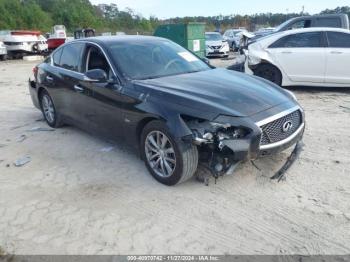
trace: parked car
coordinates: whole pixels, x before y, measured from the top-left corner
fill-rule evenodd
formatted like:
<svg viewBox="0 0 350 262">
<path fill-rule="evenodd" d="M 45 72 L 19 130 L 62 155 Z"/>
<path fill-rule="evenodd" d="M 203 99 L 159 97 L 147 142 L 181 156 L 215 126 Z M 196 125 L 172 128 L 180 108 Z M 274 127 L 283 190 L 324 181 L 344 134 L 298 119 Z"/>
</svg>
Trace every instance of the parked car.
<svg viewBox="0 0 350 262">
<path fill-rule="evenodd" d="M 7 58 L 7 51 L 6 47 L 3 42 L 0 41 L 0 60 L 6 60 Z"/>
<path fill-rule="evenodd" d="M 29 31 L 25 30 L 21 31 L 4 31 L 0 36 L 0 41 L 3 41 L 7 49 L 8 56 L 21 57 L 25 54 L 38 54 L 47 53 L 48 49 L 47 39 L 38 31 Z"/>
<path fill-rule="evenodd" d="M 220 33 L 216 32 L 207 32 L 205 33 L 206 43 L 206 55 L 207 57 L 214 56 L 228 57 L 230 49 L 227 41 L 225 41 Z"/>
<path fill-rule="evenodd" d="M 79 29 L 75 30 L 74 35 L 74 39 L 79 39 L 83 38 L 94 37 L 95 35 L 95 30 L 91 28 L 86 28 L 84 29 Z"/>
<path fill-rule="evenodd" d="M 225 31 L 224 36 L 224 40 L 227 40 L 229 44 L 230 48 L 232 48 L 233 51 L 238 51 L 240 47 L 240 43 L 241 37 L 243 32 L 247 32 L 247 30 L 245 29 L 228 29 L 230 30 Z"/>
<path fill-rule="evenodd" d="M 248 53 L 248 65 L 255 75 L 265 78 L 279 85 L 287 86 L 294 85 L 317 86 L 350 86 L 350 30 L 331 28 L 310 28 L 306 29 L 291 30 L 269 36 L 249 46 Z"/>
<path fill-rule="evenodd" d="M 166 39 L 146 36 L 120 36 L 118 37 L 100 37 L 78 40 L 67 43 L 57 49 L 42 63 L 33 69 L 35 79 L 29 82 L 29 88 L 33 104 L 42 111 L 48 125 L 56 129 L 65 123 L 77 126 L 111 139 L 120 138 L 139 149 L 146 166 L 155 179 L 166 185 L 174 185 L 185 181 L 192 177 L 196 170 L 199 159 L 205 163 L 210 163 L 209 168 L 215 175 L 222 175 L 229 171 L 237 161 L 257 158 L 264 155 L 279 152 L 297 143 L 303 136 L 305 121 L 303 110 L 291 93 L 263 79 L 224 69 L 216 69 L 210 66 L 179 45 Z"/>
<path fill-rule="evenodd" d="M 288 20 L 277 27 L 273 30 L 256 32 L 252 36 L 244 37 L 241 45 L 243 49 L 246 49 L 249 44 L 253 43 L 262 37 L 273 34 L 289 30 L 318 27 L 327 27 L 338 28 L 349 29 L 349 18 L 347 14 L 331 14 L 327 15 L 323 15 L 305 16 L 293 18 Z"/>
</svg>

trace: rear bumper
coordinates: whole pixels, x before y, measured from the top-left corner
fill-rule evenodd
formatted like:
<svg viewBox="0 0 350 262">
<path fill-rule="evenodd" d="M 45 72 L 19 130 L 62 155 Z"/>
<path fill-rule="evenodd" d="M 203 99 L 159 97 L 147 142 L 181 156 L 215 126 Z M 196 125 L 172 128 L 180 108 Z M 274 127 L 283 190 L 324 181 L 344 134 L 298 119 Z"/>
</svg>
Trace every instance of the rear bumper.
<svg viewBox="0 0 350 262">
<path fill-rule="evenodd" d="M 29 79 L 28 81 L 28 85 L 29 91 L 31 98 L 32 101 L 34 106 L 39 109 L 40 109 L 40 106 L 38 98 L 37 89 L 36 84 L 34 80 Z"/>
</svg>

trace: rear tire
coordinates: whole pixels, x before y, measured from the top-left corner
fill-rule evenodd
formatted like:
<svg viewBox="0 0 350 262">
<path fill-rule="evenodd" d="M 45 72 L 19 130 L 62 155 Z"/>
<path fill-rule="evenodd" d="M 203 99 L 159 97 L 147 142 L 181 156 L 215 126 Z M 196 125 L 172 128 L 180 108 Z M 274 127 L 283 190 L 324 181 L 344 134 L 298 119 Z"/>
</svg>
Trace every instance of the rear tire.
<svg viewBox="0 0 350 262">
<path fill-rule="evenodd" d="M 181 140 L 174 139 L 166 125 L 161 121 L 156 120 L 147 124 L 142 131 L 141 137 L 140 148 L 143 160 L 144 160 L 147 168 L 154 178 L 159 182 L 165 185 L 170 186 L 182 183 L 190 179 L 194 174 L 198 165 L 198 152 L 197 147 L 191 144 L 189 145 Z"/>
<path fill-rule="evenodd" d="M 47 91 L 43 90 L 40 94 L 40 106 L 44 117 L 47 123 L 50 127 L 55 128 L 62 127 L 63 123 L 58 113 L 51 97 Z"/>
<path fill-rule="evenodd" d="M 268 64 L 263 64 L 259 66 L 254 72 L 255 75 L 261 77 L 270 81 L 280 86 L 282 85 L 282 75 L 279 69 L 272 65 Z"/>
</svg>

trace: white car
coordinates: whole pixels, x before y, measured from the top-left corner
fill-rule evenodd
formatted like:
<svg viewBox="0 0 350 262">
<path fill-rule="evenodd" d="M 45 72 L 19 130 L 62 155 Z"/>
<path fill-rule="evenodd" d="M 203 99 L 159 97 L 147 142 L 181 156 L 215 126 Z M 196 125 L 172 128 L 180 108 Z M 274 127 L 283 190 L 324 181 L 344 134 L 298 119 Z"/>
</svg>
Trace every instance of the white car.
<svg viewBox="0 0 350 262">
<path fill-rule="evenodd" d="M 206 55 L 207 57 L 214 56 L 227 57 L 229 56 L 229 52 L 230 50 L 228 42 L 224 40 L 221 34 L 216 32 L 207 32 L 206 34 L 205 32 L 206 44 Z"/>
<path fill-rule="evenodd" d="M 2 60 L 6 60 L 7 56 L 7 49 L 3 42 L 0 41 L 0 61 Z"/>
<path fill-rule="evenodd" d="M 327 28 L 310 28 L 304 29 L 290 30 L 264 37 L 249 46 L 247 54 L 248 58 L 248 67 L 252 70 L 254 74 L 269 80 L 279 85 L 286 86 L 298 85 L 307 86 L 317 86 L 346 87 L 350 86 L 350 31 L 345 29 Z"/>
</svg>

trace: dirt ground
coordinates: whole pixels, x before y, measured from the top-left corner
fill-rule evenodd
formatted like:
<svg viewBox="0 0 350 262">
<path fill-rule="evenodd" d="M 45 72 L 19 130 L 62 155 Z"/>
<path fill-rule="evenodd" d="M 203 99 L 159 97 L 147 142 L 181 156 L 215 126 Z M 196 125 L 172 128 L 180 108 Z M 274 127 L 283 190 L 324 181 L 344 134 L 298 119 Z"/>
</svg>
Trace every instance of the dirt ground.
<svg viewBox="0 0 350 262">
<path fill-rule="evenodd" d="M 143 163 L 133 151 L 123 144 L 112 144 L 72 127 L 66 127 L 52 131 L 35 131 L 37 127 L 47 128 L 40 112 L 33 107 L 27 87 L 27 80 L 35 63 L 20 61 L 0 62 L 0 247 L 8 253 L 25 254 L 228 254 L 350 254 L 350 92 L 337 89 L 295 88 L 295 93 L 306 112 L 307 126 L 304 140 L 305 146 L 300 158 L 288 172 L 285 181 L 278 183 L 269 179 L 283 164 L 289 152 L 255 161 L 256 167 L 249 162 L 241 164 L 234 175 L 222 178 L 206 187 L 194 179 L 177 187 L 166 187 L 156 182 L 148 173 Z M 14 161 L 28 155 L 32 161 L 21 167 L 14 167 Z"/>
</svg>

